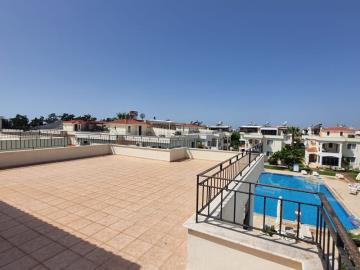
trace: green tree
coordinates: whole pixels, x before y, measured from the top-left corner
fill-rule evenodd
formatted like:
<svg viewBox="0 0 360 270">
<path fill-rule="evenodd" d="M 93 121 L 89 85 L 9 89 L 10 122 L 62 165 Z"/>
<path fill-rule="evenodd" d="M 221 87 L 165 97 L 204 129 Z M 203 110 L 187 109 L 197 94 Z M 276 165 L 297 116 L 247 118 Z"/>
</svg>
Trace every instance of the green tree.
<svg viewBox="0 0 360 270">
<path fill-rule="evenodd" d="M 84 114 L 86 115 L 76 117 L 75 119 L 79 120 L 90 121 L 96 121 L 97 118 L 92 116 L 91 114 Z"/>
<path fill-rule="evenodd" d="M 295 164 L 303 164 L 305 152 L 303 148 L 295 146 L 289 145 L 287 145 L 283 147 L 281 151 L 275 152 L 268 160 L 270 164 L 274 165 L 278 165 L 280 163 L 288 167 L 292 167 Z"/>
<path fill-rule="evenodd" d="M 74 120 L 75 116 L 74 114 L 63 113 L 60 117 L 61 120 L 64 121 Z"/>
<path fill-rule="evenodd" d="M 292 139 L 292 141 L 291 144 L 293 148 L 295 144 L 300 144 L 301 142 L 301 135 L 302 135 L 300 130 L 299 128 L 294 126 L 291 126 L 287 128 L 288 132 L 289 134 L 290 132 Z"/>
<path fill-rule="evenodd" d="M 16 129 L 27 130 L 29 129 L 29 120 L 26 115 L 22 115 L 18 114 L 13 118 L 11 118 L 9 122 L 10 122 L 10 126 L 12 129 Z"/>
<path fill-rule="evenodd" d="M 46 120 L 45 120 L 47 124 L 53 123 L 59 120 L 58 116 L 54 113 L 50 113 L 52 114 L 49 114 Z"/>
<path fill-rule="evenodd" d="M 131 116 L 127 113 L 123 112 L 121 113 L 117 113 L 117 119 L 129 119 L 130 117 Z"/>
<path fill-rule="evenodd" d="M 240 149 L 239 148 L 240 142 L 240 133 L 238 132 L 233 132 L 231 135 L 231 147 L 232 147 L 236 150 Z"/>
<path fill-rule="evenodd" d="M 33 128 L 44 125 L 44 117 L 42 116 L 38 118 L 36 117 L 30 121 L 30 124 L 29 124 L 31 128 Z"/>
</svg>

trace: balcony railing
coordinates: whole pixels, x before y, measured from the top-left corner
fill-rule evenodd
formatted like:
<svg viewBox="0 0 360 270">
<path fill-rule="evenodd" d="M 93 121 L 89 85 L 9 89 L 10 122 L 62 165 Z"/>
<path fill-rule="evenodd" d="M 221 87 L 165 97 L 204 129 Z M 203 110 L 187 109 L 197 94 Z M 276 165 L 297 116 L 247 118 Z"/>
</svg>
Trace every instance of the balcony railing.
<svg viewBox="0 0 360 270">
<path fill-rule="evenodd" d="M 146 147 L 168 149 L 183 147 L 196 148 L 201 144 L 200 140 L 195 138 L 189 138 L 182 136 L 175 136 L 170 138 L 155 136 L 118 135 L 104 134 L 91 134 L 69 135 L 65 133 L 61 133 L 57 134 L 53 133 L 41 133 L 37 131 L 25 132 L 19 132 L 9 131 L 8 133 L 0 132 L 0 151 L 7 151 L 44 148 L 59 147 L 65 147 L 77 145 L 84 146 L 84 145 L 101 144 L 112 144 L 132 146 Z"/>
<path fill-rule="evenodd" d="M 273 221 L 267 214 L 268 203 L 276 201 L 280 211 L 271 232 L 281 238 L 304 242 L 317 246 L 324 269 L 360 269 L 360 254 L 355 244 L 335 213 L 324 194 L 298 189 L 275 186 L 239 180 L 238 176 L 243 176 L 249 171 L 247 170 L 261 154 L 259 147 L 237 155 L 206 170 L 197 176 L 196 217 L 196 222 L 209 222 L 213 220 L 233 224 L 248 230 L 257 230 L 269 234 L 269 220 Z M 320 196 L 320 205 L 294 199 L 285 199 L 264 194 L 259 194 L 254 190 L 258 187 L 280 189 Z M 239 200 L 247 200 L 245 209 L 246 213 L 243 217 L 248 215 L 253 209 L 252 201 L 256 198 L 260 199 L 262 203 L 260 219 L 253 223 L 248 220 L 239 218 L 240 212 L 245 210 L 239 208 Z M 301 212 L 305 209 L 310 210 L 315 214 L 311 216 L 313 226 L 301 224 Z M 289 216 L 285 217 L 285 208 L 291 205 L 296 211 L 295 220 L 289 220 Z M 303 234 L 302 226 L 307 226 L 311 235 Z"/>
</svg>

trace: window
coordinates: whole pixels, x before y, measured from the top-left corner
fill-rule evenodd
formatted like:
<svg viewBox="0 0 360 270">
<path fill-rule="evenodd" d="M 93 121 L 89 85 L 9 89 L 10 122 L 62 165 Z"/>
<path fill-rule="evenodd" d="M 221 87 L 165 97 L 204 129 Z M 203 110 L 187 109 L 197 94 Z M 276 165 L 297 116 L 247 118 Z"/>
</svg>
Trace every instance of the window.
<svg viewBox="0 0 360 270">
<path fill-rule="evenodd" d="M 333 143 L 329 143 L 329 148 L 333 148 Z"/>
<path fill-rule="evenodd" d="M 273 140 L 267 140 L 267 145 L 272 145 L 273 144 Z"/>
<path fill-rule="evenodd" d="M 355 157 L 345 157 L 344 159 L 348 161 L 350 163 L 355 163 Z"/>
<path fill-rule="evenodd" d="M 128 126 L 128 133 L 131 133 L 131 126 Z"/>
<path fill-rule="evenodd" d="M 355 138 L 355 135 L 354 134 L 350 134 L 349 133 L 348 138 Z"/>
<path fill-rule="evenodd" d="M 322 165 L 329 166 L 338 166 L 339 160 L 337 157 L 325 156 L 326 157 L 322 157 Z"/>
<path fill-rule="evenodd" d="M 352 143 L 348 144 L 347 143 L 347 148 L 348 150 L 352 150 L 356 149 L 356 144 L 350 144 Z"/>
<path fill-rule="evenodd" d="M 266 153 L 266 157 L 267 155 L 268 157 L 272 155 L 274 153 L 270 151 L 267 151 Z"/>
<path fill-rule="evenodd" d="M 327 132 L 327 136 L 331 135 L 330 134 L 330 132 Z"/>
<path fill-rule="evenodd" d="M 343 132 L 340 132 L 340 136 L 343 136 Z"/>
</svg>

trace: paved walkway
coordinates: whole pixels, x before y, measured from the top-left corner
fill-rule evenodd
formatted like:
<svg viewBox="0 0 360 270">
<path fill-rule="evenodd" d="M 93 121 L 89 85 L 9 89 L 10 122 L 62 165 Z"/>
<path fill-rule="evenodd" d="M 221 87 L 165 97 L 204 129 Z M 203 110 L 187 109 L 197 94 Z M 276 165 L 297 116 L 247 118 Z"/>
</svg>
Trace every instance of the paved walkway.
<svg viewBox="0 0 360 270">
<path fill-rule="evenodd" d="M 0 171 L 0 265 L 1 269 L 177 269 L 185 269 L 186 255 L 186 231 L 182 225 L 195 211 L 195 174 L 217 163 L 209 161 L 188 160 L 174 163 L 118 156 L 101 157 L 34 166 Z"/>
</svg>

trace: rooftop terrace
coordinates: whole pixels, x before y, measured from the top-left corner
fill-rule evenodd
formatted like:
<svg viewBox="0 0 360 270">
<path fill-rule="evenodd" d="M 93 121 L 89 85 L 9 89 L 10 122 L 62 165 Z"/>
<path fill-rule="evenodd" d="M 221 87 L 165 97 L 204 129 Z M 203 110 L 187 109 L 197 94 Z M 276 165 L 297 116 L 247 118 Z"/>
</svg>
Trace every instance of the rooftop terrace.
<svg viewBox="0 0 360 270">
<path fill-rule="evenodd" d="M 0 171 L 0 268 L 9 269 L 186 269 L 186 243 L 187 231 L 182 225 L 195 211 L 195 174 L 215 164 L 217 161 L 191 160 L 170 163 L 159 161 L 113 155 L 108 156 L 31 166 Z"/>
</svg>

